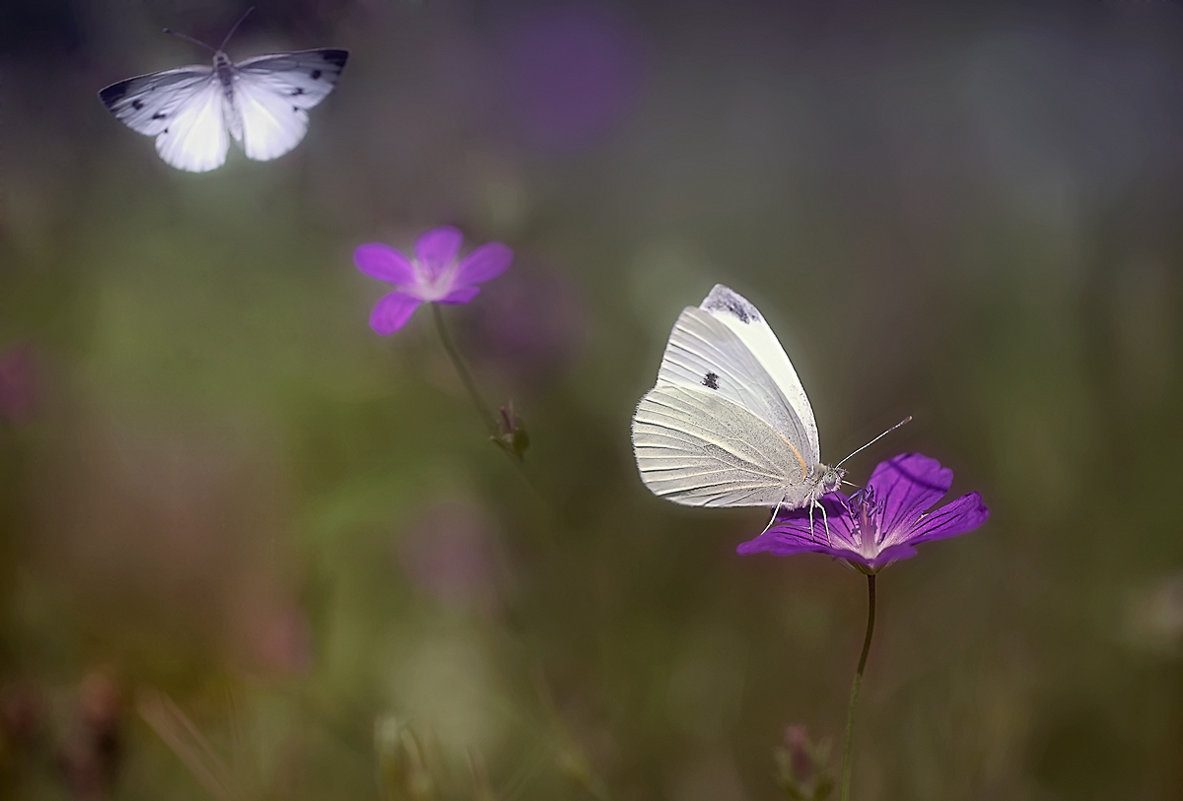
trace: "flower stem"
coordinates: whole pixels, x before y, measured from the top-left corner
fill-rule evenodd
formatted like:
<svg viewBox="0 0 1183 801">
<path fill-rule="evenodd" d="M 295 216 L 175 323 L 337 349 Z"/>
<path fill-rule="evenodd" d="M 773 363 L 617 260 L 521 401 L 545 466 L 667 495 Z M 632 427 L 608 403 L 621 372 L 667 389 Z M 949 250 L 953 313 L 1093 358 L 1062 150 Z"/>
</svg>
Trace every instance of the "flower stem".
<svg viewBox="0 0 1183 801">
<path fill-rule="evenodd" d="M 849 796 L 852 761 L 853 726 L 858 695 L 873 635 L 876 609 L 876 574 L 868 574 L 868 614 L 866 630 L 862 649 L 851 690 L 845 731 L 840 796 L 840 801 L 848 801 Z"/>
<path fill-rule="evenodd" d="M 438 304 L 430 304 L 437 331 L 444 348 L 453 364 L 477 412 L 490 436 L 496 439 L 498 435 L 498 430 L 495 422 L 491 415 L 490 408 L 484 401 L 475 383 L 467 369 L 446 328 L 440 308 Z"/>
</svg>

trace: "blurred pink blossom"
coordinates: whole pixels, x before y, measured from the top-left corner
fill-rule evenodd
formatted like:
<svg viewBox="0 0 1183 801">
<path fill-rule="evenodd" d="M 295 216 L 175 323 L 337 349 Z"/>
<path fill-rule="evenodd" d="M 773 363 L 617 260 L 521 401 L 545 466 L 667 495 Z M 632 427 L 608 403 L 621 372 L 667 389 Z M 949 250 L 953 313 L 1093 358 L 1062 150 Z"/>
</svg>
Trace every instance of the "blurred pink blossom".
<svg viewBox="0 0 1183 801">
<path fill-rule="evenodd" d="M 35 413 L 39 396 L 38 372 L 36 368 L 36 359 L 32 349 L 26 345 L 16 345 L 0 351 L 0 418 L 19 424 L 29 422 Z"/>
<path fill-rule="evenodd" d="M 498 606 L 504 566 L 490 521 L 475 507 L 459 502 L 445 502 L 431 508 L 407 531 L 398 544 L 398 560 L 413 584 L 445 606 L 460 610 L 493 611 Z"/>
</svg>

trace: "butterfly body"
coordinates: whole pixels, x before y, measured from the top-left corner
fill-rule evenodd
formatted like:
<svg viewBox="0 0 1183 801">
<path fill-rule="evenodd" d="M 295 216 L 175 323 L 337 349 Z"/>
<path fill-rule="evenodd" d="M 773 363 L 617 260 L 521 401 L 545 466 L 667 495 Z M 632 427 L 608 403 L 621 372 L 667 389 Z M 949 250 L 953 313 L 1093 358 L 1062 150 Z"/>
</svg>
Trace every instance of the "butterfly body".
<svg viewBox="0 0 1183 801">
<path fill-rule="evenodd" d="M 139 133 L 155 137 L 156 151 L 166 163 L 181 170 L 204 172 L 222 165 L 226 158 L 231 137 L 241 145 L 248 158 L 264 161 L 286 154 L 302 140 L 308 127 L 308 110 L 323 100 L 332 90 L 348 58 L 348 52 L 340 49 L 318 49 L 258 56 L 235 64 L 222 50 L 216 51 L 211 66 L 194 65 L 135 77 L 108 86 L 98 93 L 103 104 L 121 121 Z"/>
<path fill-rule="evenodd" d="M 642 480 L 652 492 L 671 501 L 692 506 L 759 506 L 792 509 L 808 506 L 839 487 L 845 471 L 821 463 L 817 427 L 809 401 L 786 353 L 756 307 L 725 286 L 716 285 L 699 307 L 686 307 L 675 324 L 660 365 L 656 386 L 639 401 L 632 428 L 634 451 Z"/>
</svg>

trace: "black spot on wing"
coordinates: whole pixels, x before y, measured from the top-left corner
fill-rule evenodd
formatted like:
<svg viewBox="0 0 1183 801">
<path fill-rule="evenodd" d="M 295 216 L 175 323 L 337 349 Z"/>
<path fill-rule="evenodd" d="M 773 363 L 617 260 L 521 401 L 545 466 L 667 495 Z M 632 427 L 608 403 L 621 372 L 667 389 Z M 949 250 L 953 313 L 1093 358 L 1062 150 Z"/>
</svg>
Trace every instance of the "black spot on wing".
<svg viewBox="0 0 1183 801">
<path fill-rule="evenodd" d="M 315 69 L 310 73 L 310 77 L 314 80 L 319 80 L 323 72 L 319 69 Z"/>
<path fill-rule="evenodd" d="M 131 105 L 134 109 L 139 110 L 143 108 L 144 104 L 139 98 L 132 100 Z"/>
<path fill-rule="evenodd" d="M 156 112 L 150 117 L 154 120 L 166 119 L 168 115 L 162 112 Z"/>
<path fill-rule="evenodd" d="M 719 388 L 718 383 L 718 375 L 713 372 L 707 372 L 702 382 L 703 385 L 711 389 L 717 390 Z"/>
<path fill-rule="evenodd" d="M 305 94 L 305 90 L 301 87 L 296 87 L 292 89 L 290 95 L 295 96 Z"/>
</svg>

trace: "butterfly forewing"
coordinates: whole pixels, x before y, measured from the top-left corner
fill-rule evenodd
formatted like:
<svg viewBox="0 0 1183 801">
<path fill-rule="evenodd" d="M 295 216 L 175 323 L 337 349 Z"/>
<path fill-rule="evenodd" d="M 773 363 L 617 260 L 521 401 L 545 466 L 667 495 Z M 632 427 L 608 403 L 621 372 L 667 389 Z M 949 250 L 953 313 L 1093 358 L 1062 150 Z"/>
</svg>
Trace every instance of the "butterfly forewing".
<svg viewBox="0 0 1183 801">
<path fill-rule="evenodd" d="M 818 453 L 810 446 L 808 425 L 800 419 L 772 377 L 735 332 L 716 317 L 699 308 L 687 307 L 679 317 L 672 331 L 658 374 L 658 385 L 665 383 L 680 384 L 712 392 L 761 419 L 797 450 L 793 462 L 782 467 L 786 471 L 795 463 L 802 478 L 818 462 Z"/>
<path fill-rule="evenodd" d="M 139 133 L 155 136 L 170 125 L 178 112 L 214 81 L 213 70 L 208 66 L 191 66 L 132 78 L 111 85 L 99 91 L 100 99 L 115 117 Z"/>
<path fill-rule="evenodd" d="M 303 109 L 309 109 L 321 102 L 333 89 L 347 61 L 348 51 L 337 49 L 316 49 L 289 53 L 264 55 L 245 60 L 235 65 L 236 72 L 253 86 L 267 89 L 276 96 L 288 98 L 290 105 Z"/>
<path fill-rule="evenodd" d="M 748 351 L 757 359 L 788 402 L 805 431 L 809 449 L 813 455 L 815 464 L 820 457 L 818 432 L 813 412 L 803 387 L 783 347 L 756 307 L 726 286 L 716 284 L 700 307 L 724 324 L 739 337 Z"/>
<path fill-rule="evenodd" d="M 634 450 L 642 480 L 652 492 L 669 500 L 692 506 L 773 506 L 783 502 L 789 509 L 802 504 L 811 488 L 798 478 L 785 479 L 785 466 L 798 463 L 792 448 L 762 419 L 706 388 L 660 383 L 641 399 L 633 423 Z"/>
</svg>

